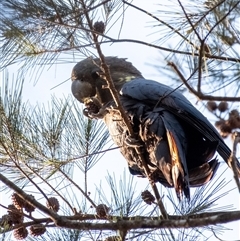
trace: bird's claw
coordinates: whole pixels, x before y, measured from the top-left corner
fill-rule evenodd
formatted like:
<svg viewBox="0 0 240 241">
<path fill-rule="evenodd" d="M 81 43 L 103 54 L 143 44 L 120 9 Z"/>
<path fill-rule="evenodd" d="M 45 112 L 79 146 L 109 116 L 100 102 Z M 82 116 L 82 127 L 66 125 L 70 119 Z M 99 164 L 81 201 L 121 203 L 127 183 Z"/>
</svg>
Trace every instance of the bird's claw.
<svg viewBox="0 0 240 241">
<path fill-rule="evenodd" d="M 103 119 L 106 113 L 107 112 L 103 109 L 102 108 L 96 113 L 92 111 L 88 108 L 84 108 L 83 110 L 83 114 L 87 117 L 91 119 Z"/>
<path fill-rule="evenodd" d="M 143 143 L 139 140 L 138 140 L 135 138 L 128 135 L 126 135 L 125 138 L 124 142 L 127 146 L 135 148 L 138 147 L 142 147 L 143 145 Z"/>
<path fill-rule="evenodd" d="M 83 109 L 83 114 L 87 117 L 91 119 L 103 119 L 105 115 L 108 111 L 106 107 L 101 105 L 101 104 L 97 98 L 93 97 L 92 97 L 85 100 L 84 103 L 86 107 L 86 108 Z"/>
</svg>

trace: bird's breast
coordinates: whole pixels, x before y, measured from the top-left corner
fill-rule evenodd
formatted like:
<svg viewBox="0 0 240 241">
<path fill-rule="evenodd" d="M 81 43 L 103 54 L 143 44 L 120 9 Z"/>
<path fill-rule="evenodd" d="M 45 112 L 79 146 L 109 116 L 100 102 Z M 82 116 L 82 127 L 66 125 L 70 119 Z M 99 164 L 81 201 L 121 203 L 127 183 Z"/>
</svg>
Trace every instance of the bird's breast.
<svg viewBox="0 0 240 241">
<path fill-rule="evenodd" d="M 127 131 L 127 128 L 123 120 L 119 111 L 119 110 L 114 109 L 110 109 L 105 115 L 103 119 L 106 125 L 113 140 L 115 144 L 119 146 L 123 146 L 124 138 L 124 133 L 128 132 Z"/>
</svg>

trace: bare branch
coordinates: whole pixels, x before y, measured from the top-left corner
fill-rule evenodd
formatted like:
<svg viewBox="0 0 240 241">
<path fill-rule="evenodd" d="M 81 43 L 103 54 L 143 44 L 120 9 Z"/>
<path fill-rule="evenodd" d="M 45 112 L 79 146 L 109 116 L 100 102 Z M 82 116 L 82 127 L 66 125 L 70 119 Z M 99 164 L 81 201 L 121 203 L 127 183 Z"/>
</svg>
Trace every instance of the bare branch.
<svg viewBox="0 0 240 241">
<path fill-rule="evenodd" d="M 167 219 L 161 219 L 159 218 L 154 220 L 153 218 L 142 219 L 137 217 L 133 219 L 129 220 L 120 220 L 115 222 L 107 223 L 78 222 L 67 219 L 65 217 L 58 221 L 58 225 L 62 227 L 69 228 L 84 230 L 121 230 L 128 229 L 126 230 L 141 229 L 164 229 L 185 228 L 189 228 L 202 227 L 212 225 L 223 224 L 229 222 L 236 221 L 240 219 L 240 211 L 233 211 L 231 212 L 225 212 L 214 214 L 213 212 L 211 216 L 203 217 L 196 215 L 195 214 L 194 218 L 190 217 L 179 217 L 179 219 L 171 219 L 170 217 Z"/>
<path fill-rule="evenodd" d="M 240 186 L 239 177 L 240 173 L 238 173 L 237 168 L 237 161 L 236 156 L 237 144 L 239 144 L 240 142 L 240 133 L 238 132 L 236 132 L 232 134 L 233 140 L 233 149 L 230 157 L 228 161 L 229 166 L 232 168 L 234 174 L 234 178 L 236 182 L 239 191 L 240 193 Z"/>
<path fill-rule="evenodd" d="M 199 100 L 207 100 L 224 101 L 232 101 L 232 102 L 236 101 L 240 101 L 240 97 L 236 97 L 222 96 L 218 96 L 206 95 L 201 92 L 196 91 L 195 89 L 190 86 L 188 82 L 179 70 L 176 65 L 172 62 L 168 62 L 168 65 L 172 67 L 173 69 L 177 74 L 180 78 L 180 79 L 191 93 L 195 95 Z"/>
<path fill-rule="evenodd" d="M 36 208 L 37 208 L 41 211 L 49 216 L 54 222 L 58 219 L 59 219 L 59 215 L 58 215 L 53 211 L 47 208 L 43 205 L 37 201 L 32 197 L 27 194 L 20 188 L 4 176 L 0 173 L 0 180 L 11 189 L 15 191 L 18 195 Z"/>
<path fill-rule="evenodd" d="M 213 27 L 209 30 L 208 34 L 205 36 L 204 40 L 208 39 L 207 38 L 214 29 L 215 27 L 219 25 L 219 23 L 220 23 L 234 10 L 240 2 L 238 1 L 235 2 L 237 3 L 233 5 L 232 8 L 230 8 L 226 14 L 215 23 Z"/>
<path fill-rule="evenodd" d="M 50 184 L 48 180 L 46 180 L 32 168 L 28 165 L 25 162 L 25 166 L 27 166 L 36 176 L 37 177 L 39 178 L 47 185 L 62 199 L 69 207 L 72 211 L 74 214 L 75 212 L 75 210 L 65 197 L 59 192 Z M 47 199 L 48 201 L 48 198 Z"/>
<path fill-rule="evenodd" d="M 199 41 L 201 42 L 201 38 L 199 34 L 195 28 L 195 27 L 192 22 L 188 16 L 188 14 L 187 14 L 185 9 L 180 0 L 178 0 L 178 2 L 185 16 L 188 21 L 188 22 L 191 26 L 192 29 L 196 35 Z"/>
<path fill-rule="evenodd" d="M 67 175 L 59 168 L 59 172 L 61 172 L 65 177 L 66 178 L 67 178 L 69 182 L 73 184 L 85 197 L 91 204 L 92 206 L 96 208 L 97 206 L 94 202 L 89 196 L 88 194 L 87 196 L 87 192 L 86 194 L 83 189 L 78 185 Z"/>
<path fill-rule="evenodd" d="M 141 8 L 137 7 L 137 6 L 130 3 L 124 0 L 122 2 L 142 12 L 150 16 L 151 17 L 164 25 L 165 25 L 171 30 L 177 34 L 183 39 L 196 49 L 198 50 L 198 46 L 197 46 L 194 44 L 187 38 L 183 35 L 177 30 L 170 25 L 164 21 L 160 19 L 152 14 Z"/>
<path fill-rule="evenodd" d="M 131 137 L 135 138 L 135 134 L 133 130 L 129 120 L 121 104 L 119 96 L 117 91 L 115 88 L 111 75 L 109 68 L 106 62 L 98 40 L 98 36 L 95 32 L 91 31 L 92 35 L 99 57 L 101 61 L 101 66 L 105 74 L 105 78 L 107 83 L 107 87 L 108 87 L 115 103 L 120 113 L 124 123 L 126 126 Z M 164 218 L 167 218 L 167 212 L 161 199 L 160 195 L 156 186 L 155 182 L 153 182 L 150 176 L 150 171 L 148 166 L 145 160 L 139 147 L 135 147 L 135 149 L 143 165 L 144 170 L 146 175 L 147 176 L 152 187 L 154 193 L 156 197 L 158 205 L 162 214 Z M 90 18 L 88 14 L 85 14 L 90 30 L 94 30 L 91 19 Z M 81 1 L 84 10 L 86 7 L 84 1 Z"/>
<path fill-rule="evenodd" d="M 99 41 L 99 44 L 114 43 L 131 43 L 143 45 L 161 50 L 168 52 L 184 55 L 189 56 L 193 56 L 197 57 L 200 56 L 199 52 L 194 53 L 192 52 L 183 51 L 175 49 L 163 47 L 153 44 L 143 41 L 132 39 L 115 39 L 106 35 L 102 34 L 98 35 L 101 36 L 109 40 Z M 45 49 L 38 52 L 32 53 L 27 53 L 34 55 L 34 54 L 39 55 L 37 54 L 52 53 L 58 53 L 71 50 L 85 48 L 89 47 L 94 45 L 94 43 L 90 43 L 88 44 L 80 45 L 76 46 L 72 46 L 67 48 L 54 49 L 54 50 L 49 49 Z M 224 61 L 239 63 L 240 59 L 239 58 L 235 58 L 224 56 L 218 56 L 206 53 L 205 56 L 206 58 Z M 79 27 L 78 28 L 80 29 L 89 31 L 91 30 Z"/>
</svg>

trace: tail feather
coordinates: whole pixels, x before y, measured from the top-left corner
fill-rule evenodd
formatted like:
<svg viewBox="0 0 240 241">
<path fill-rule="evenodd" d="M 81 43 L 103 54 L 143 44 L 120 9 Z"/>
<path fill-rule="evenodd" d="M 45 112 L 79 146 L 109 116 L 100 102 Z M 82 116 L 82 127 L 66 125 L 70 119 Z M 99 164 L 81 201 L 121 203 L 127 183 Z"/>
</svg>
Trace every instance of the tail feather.
<svg viewBox="0 0 240 241">
<path fill-rule="evenodd" d="M 188 182 L 188 171 L 187 167 L 184 171 L 184 162 L 186 162 L 184 155 L 180 155 L 181 151 L 180 150 L 181 146 L 177 145 L 177 141 L 175 139 L 177 138 L 173 133 L 168 130 L 167 131 L 167 136 L 170 152 L 172 164 L 171 170 L 171 174 L 175 190 L 179 199 L 181 199 L 183 193 L 188 195 L 190 192 Z M 191 196 L 187 196 L 188 199 Z"/>
<path fill-rule="evenodd" d="M 189 171 L 189 178 L 190 186 L 192 187 L 196 187 L 201 186 L 209 182 L 214 176 L 220 164 L 216 158 L 212 160 L 211 161 Z"/>
</svg>

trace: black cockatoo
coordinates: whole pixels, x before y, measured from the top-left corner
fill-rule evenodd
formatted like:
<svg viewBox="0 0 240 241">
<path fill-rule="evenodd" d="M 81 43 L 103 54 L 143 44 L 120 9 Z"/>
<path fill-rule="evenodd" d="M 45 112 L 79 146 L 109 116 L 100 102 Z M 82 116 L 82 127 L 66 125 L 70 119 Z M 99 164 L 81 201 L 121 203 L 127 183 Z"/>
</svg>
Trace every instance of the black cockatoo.
<svg viewBox="0 0 240 241">
<path fill-rule="evenodd" d="M 105 57 L 105 61 L 109 67 L 112 79 L 116 89 L 118 91 L 121 103 L 136 135 L 134 138 L 130 137 L 127 129 L 109 91 L 106 87 L 106 83 L 99 59 L 88 58 L 75 65 L 72 72 L 72 92 L 75 98 L 86 106 L 84 113 L 91 118 L 102 118 L 106 125 L 115 144 L 119 146 L 122 154 L 128 162 L 128 166 L 131 174 L 145 177 L 144 169 L 135 148 L 136 144 L 140 149 L 142 154 L 151 172 L 151 177 L 155 182 L 159 182 L 167 187 L 174 187 L 179 198 L 184 194 L 188 199 L 190 196 L 190 187 L 195 187 L 203 185 L 211 180 L 216 172 L 219 165 L 218 161 L 214 156 L 217 151 L 224 160 L 228 163 L 231 152 L 217 131 L 205 117 L 179 92 L 174 90 L 170 87 L 155 81 L 145 79 L 137 69 L 129 62 L 122 58 L 112 57 Z M 240 166 L 237 162 L 238 173 L 240 174 Z"/>
</svg>

